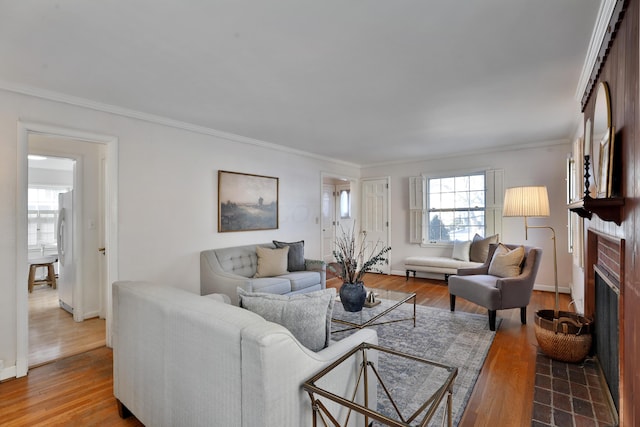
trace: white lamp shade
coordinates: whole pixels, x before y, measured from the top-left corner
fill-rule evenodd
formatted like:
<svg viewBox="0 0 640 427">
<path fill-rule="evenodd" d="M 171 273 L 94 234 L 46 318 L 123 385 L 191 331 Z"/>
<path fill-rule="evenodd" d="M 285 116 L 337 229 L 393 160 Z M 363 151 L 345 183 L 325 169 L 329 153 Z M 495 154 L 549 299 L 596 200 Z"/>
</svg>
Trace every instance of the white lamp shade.
<svg viewBox="0 0 640 427">
<path fill-rule="evenodd" d="M 545 217 L 550 215 L 549 202 L 547 190 L 546 186 L 529 186 L 527 187 L 514 187 L 506 189 L 504 200 L 503 217 Z"/>
</svg>

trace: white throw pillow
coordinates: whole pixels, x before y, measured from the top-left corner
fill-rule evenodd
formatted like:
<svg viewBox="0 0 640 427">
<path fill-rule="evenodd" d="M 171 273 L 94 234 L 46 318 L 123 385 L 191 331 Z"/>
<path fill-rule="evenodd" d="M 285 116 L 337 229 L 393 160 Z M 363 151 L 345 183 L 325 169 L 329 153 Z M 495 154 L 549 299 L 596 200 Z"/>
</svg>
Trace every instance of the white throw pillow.
<svg viewBox="0 0 640 427">
<path fill-rule="evenodd" d="M 458 241 L 454 241 L 453 252 L 452 258 L 458 260 L 464 261 L 466 262 L 471 261 L 469 257 L 470 253 L 471 241 Z"/>
<path fill-rule="evenodd" d="M 321 350 L 329 345 L 331 333 L 331 319 L 336 293 L 335 287 L 312 292 L 287 296 L 267 293 L 251 293 L 237 287 L 239 306 L 258 314 L 267 320 L 281 325 L 288 329 L 301 344 L 313 351 Z"/>
<path fill-rule="evenodd" d="M 267 277 L 272 277 L 287 274 L 288 256 L 289 247 L 287 246 L 280 249 L 273 249 L 256 246 L 257 260 L 257 270 L 254 278 Z"/>
<path fill-rule="evenodd" d="M 514 277 L 520 275 L 521 271 L 521 265 L 524 258 L 525 251 L 523 245 L 511 250 L 502 244 L 499 244 L 495 251 L 488 270 L 488 274 L 500 277 Z"/>
</svg>

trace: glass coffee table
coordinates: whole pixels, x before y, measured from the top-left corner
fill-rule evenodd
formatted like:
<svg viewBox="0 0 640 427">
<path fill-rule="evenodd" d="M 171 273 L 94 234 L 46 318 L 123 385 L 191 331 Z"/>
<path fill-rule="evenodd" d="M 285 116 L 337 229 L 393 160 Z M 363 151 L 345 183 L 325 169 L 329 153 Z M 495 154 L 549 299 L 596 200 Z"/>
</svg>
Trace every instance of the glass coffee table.
<svg viewBox="0 0 640 427">
<path fill-rule="evenodd" d="M 415 328 L 416 318 L 416 293 L 412 292 L 405 292 L 373 288 L 368 290 L 374 292 L 375 297 L 380 303 L 371 307 L 365 306 L 360 312 L 348 312 L 344 310 L 338 298 L 335 304 L 332 316 L 332 321 L 346 326 L 345 328 L 333 331 L 335 333 L 355 329 L 361 329 L 370 326 L 403 321 L 412 321 Z M 406 317 L 390 319 L 383 319 L 383 317 L 402 306 L 413 299 L 413 305 L 412 316 L 408 312 Z"/>
<path fill-rule="evenodd" d="M 452 427 L 452 397 L 454 382 L 458 372 L 457 368 L 394 350 L 364 342 L 304 382 L 303 389 L 309 394 L 313 415 L 312 426 L 339 426 L 356 425 L 366 427 L 383 425 L 397 427 L 426 427 L 438 413 L 441 413 L 441 425 Z M 430 378 L 429 386 L 411 390 L 412 402 L 407 402 L 395 395 L 399 384 L 390 383 L 384 372 L 384 364 L 394 364 L 396 358 L 407 359 L 411 364 L 411 374 L 424 379 Z M 353 384 L 345 389 L 337 389 L 329 374 L 345 366 L 353 366 L 357 370 Z M 377 392 L 377 399 L 370 395 L 371 382 Z M 380 396 L 385 397 L 390 403 L 381 407 Z M 379 357 L 371 358 L 371 351 L 376 352 Z M 355 358 L 355 365 L 350 363 Z M 354 413 L 361 414 L 354 417 Z"/>
</svg>

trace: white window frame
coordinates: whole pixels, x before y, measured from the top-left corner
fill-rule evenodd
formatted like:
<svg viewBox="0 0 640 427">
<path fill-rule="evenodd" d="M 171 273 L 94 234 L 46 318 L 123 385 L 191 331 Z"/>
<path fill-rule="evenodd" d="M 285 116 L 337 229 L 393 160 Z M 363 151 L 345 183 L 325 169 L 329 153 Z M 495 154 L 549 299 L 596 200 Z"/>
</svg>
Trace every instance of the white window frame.
<svg viewBox="0 0 640 427">
<path fill-rule="evenodd" d="M 432 174 L 423 174 L 418 177 L 410 177 L 409 224 L 410 242 L 419 244 L 423 247 L 453 247 L 453 241 L 429 241 L 428 236 L 429 229 L 428 184 L 428 179 L 467 176 L 485 174 L 485 229 L 484 236 L 501 233 L 502 227 L 503 176 L 503 170 L 487 169 L 483 170 L 461 171 L 436 175 Z"/>
<path fill-rule="evenodd" d="M 45 190 L 49 190 L 56 194 L 55 200 L 50 200 L 51 204 L 50 209 L 46 209 L 40 206 L 32 207 L 31 199 L 28 199 L 29 208 L 28 211 L 28 229 L 34 223 L 39 233 L 44 224 L 53 224 L 53 240 L 44 240 L 37 238 L 35 244 L 28 244 L 28 250 L 31 255 L 39 252 L 43 256 L 46 252 L 57 251 L 57 235 L 58 207 L 57 194 L 70 191 L 71 187 L 67 186 L 45 185 L 29 185 L 27 189 Z"/>
</svg>

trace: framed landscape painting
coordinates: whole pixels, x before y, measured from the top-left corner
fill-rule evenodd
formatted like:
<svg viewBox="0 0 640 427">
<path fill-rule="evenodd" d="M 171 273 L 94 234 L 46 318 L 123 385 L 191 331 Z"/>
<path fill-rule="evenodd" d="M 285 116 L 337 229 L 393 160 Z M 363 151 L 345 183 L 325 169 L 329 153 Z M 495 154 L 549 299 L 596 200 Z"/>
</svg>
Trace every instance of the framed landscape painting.
<svg viewBox="0 0 640 427">
<path fill-rule="evenodd" d="M 278 229 L 278 202 L 279 178 L 219 170 L 218 175 L 218 232 L 226 232 L 260 230 Z"/>
</svg>

